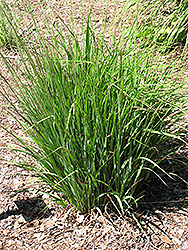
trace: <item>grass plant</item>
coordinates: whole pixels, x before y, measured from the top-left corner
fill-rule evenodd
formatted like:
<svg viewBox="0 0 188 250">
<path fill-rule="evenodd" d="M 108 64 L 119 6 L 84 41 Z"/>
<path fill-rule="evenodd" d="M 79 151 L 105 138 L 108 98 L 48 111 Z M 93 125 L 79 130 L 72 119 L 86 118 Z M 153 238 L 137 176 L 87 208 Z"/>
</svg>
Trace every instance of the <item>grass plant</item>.
<svg viewBox="0 0 188 250">
<path fill-rule="evenodd" d="M 6 1 L 2 0 L 0 0 L 0 47 L 5 47 L 9 49 L 14 48 L 16 47 L 17 39 L 18 34 L 20 37 L 19 30 L 19 19 L 14 15 L 13 10 L 14 8 L 9 5 Z"/>
<path fill-rule="evenodd" d="M 153 53 L 147 49 L 139 48 L 133 34 L 133 26 L 125 39 L 123 30 L 118 40 L 113 38 L 110 42 L 104 40 L 103 34 L 97 35 L 91 24 L 91 18 L 89 13 L 86 22 L 79 37 L 75 31 L 61 20 L 61 26 L 51 26 L 50 40 L 45 40 L 37 28 L 33 43 L 30 42 L 30 47 L 22 41 L 18 49 L 20 60 L 19 67 L 16 71 L 2 52 L 0 55 L 6 64 L 14 79 L 14 84 L 7 81 L 5 76 L 0 75 L 6 84 L 6 88 L 1 88 L 1 93 L 6 98 L 20 118 L 19 121 L 32 144 L 21 137 L 13 134 L 22 146 L 21 152 L 32 157 L 36 164 L 22 163 L 14 163 L 19 166 L 30 170 L 39 177 L 42 182 L 50 188 L 49 193 L 57 202 L 65 207 L 70 204 L 77 208 L 81 213 L 86 213 L 96 206 L 103 208 L 111 197 L 120 209 L 128 208 L 142 197 L 141 183 L 157 168 L 165 172 L 158 164 L 172 153 L 167 149 L 166 142 L 181 135 L 181 129 L 177 130 L 177 125 L 183 114 L 182 110 L 184 102 L 181 90 L 184 83 L 176 83 L 176 78 L 173 78 L 173 65 L 166 65 Z M 7 88 L 18 103 L 13 102 L 6 93 Z M 66 28 L 66 32 L 62 32 Z"/>
<path fill-rule="evenodd" d="M 161 1 L 155 0 L 157 1 L 145 1 L 145 15 L 147 12 L 146 20 L 142 19 L 142 24 L 140 24 L 137 35 L 137 37 L 141 39 L 143 43 L 149 45 L 153 44 L 157 44 L 159 46 L 164 47 L 164 51 L 167 48 L 172 48 L 176 45 L 183 44 L 184 46 L 187 45 L 188 39 L 187 40 L 188 34 L 188 1 L 184 0 L 175 2 L 170 0 Z"/>
</svg>

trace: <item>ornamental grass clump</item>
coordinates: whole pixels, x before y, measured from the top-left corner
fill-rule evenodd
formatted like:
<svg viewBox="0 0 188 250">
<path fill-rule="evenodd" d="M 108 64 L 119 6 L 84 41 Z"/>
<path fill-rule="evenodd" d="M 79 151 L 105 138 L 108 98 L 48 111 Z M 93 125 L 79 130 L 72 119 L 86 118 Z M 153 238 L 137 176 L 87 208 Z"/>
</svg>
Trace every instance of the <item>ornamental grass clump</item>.
<svg viewBox="0 0 188 250">
<path fill-rule="evenodd" d="M 67 25 L 62 24 L 66 29 L 66 38 L 59 28 L 54 26 L 54 30 L 49 42 L 44 40 L 40 32 L 36 32 L 36 43 L 29 47 L 22 41 L 19 51 L 22 66 L 15 70 L 6 58 L 1 53 L 2 57 L 14 78 L 15 84 L 7 81 L 5 77 L 1 75 L 18 104 L 14 104 L 6 94 L 6 89 L 1 89 L 1 93 L 5 96 L 20 117 L 19 121 L 30 139 L 27 144 L 26 138 L 16 136 L 22 146 L 21 151 L 33 158 L 36 164 L 22 163 L 16 163 L 17 165 L 28 169 L 38 176 L 49 190 L 49 194 L 60 204 L 64 206 L 71 204 L 83 214 L 95 207 L 103 208 L 111 198 L 121 208 L 127 208 L 137 201 L 142 195 L 141 183 L 157 168 L 164 172 L 159 166 L 160 162 L 170 154 L 165 145 L 168 140 L 179 132 L 174 128 L 181 117 L 181 109 L 178 103 L 183 98 L 180 93 L 181 85 L 176 83 L 171 76 L 171 66 L 167 67 L 153 54 L 145 50 L 138 48 L 131 34 L 124 39 L 120 36 L 119 41 L 110 42 L 102 40 L 90 26 L 90 15 L 83 30 L 83 35 L 78 37 Z"/>
</svg>

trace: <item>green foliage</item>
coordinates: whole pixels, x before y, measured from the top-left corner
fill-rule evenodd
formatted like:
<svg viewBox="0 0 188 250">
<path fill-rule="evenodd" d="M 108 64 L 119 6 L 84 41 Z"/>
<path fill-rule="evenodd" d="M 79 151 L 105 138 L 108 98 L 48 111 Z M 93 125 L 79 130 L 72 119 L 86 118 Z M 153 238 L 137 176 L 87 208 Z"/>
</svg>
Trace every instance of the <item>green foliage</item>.
<svg viewBox="0 0 188 250">
<path fill-rule="evenodd" d="M 105 42 L 103 35 L 97 36 L 91 27 L 89 14 L 85 29 L 82 27 L 82 34 L 78 36 L 72 28 L 63 23 L 61 27 L 51 26 L 47 42 L 36 27 L 36 32 L 33 43 L 30 43 L 30 48 L 22 41 L 21 47 L 18 46 L 18 51 L 21 61 L 16 72 L 1 52 L 1 56 L 15 80 L 15 87 L 1 75 L 7 85 L 1 92 L 9 102 L 20 117 L 19 121 L 33 143 L 27 142 L 25 138 L 16 136 L 23 148 L 19 151 L 34 158 L 35 164 L 23 163 L 15 163 L 19 166 L 29 169 L 34 173 L 38 175 L 45 185 L 49 187 L 50 193 L 57 202 L 65 206 L 69 203 L 83 213 L 87 212 L 96 206 L 102 207 L 107 203 L 109 194 L 118 204 L 120 208 L 128 207 L 142 196 L 141 185 L 157 167 L 162 171 L 158 164 L 171 153 L 167 150 L 165 142 L 170 138 L 174 138 L 182 131 L 175 128 L 182 114 L 180 105 L 177 100 L 183 105 L 181 90 L 182 85 L 173 80 L 171 75 L 172 65 L 167 66 L 149 50 L 139 49 L 134 40 L 133 27 L 125 39 L 123 31 L 118 41 L 110 42 Z M 16 105 L 9 98 L 6 92 L 7 88 L 17 101 Z M 66 27 L 66 32 L 62 32 Z"/>
<path fill-rule="evenodd" d="M 16 19 L 10 6 L 3 0 L 1 0 L 0 3 L 0 47 L 5 47 L 9 49 L 16 47 L 17 38 L 18 32 L 18 24 L 19 26 L 18 18 Z M 15 32 L 16 30 L 16 34 Z"/>
<path fill-rule="evenodd" d="M 188 2 L 187 0 L 179 2 L 178 1 L 176 6 L 171 0 L 162 1 L 148 2 L 146 9 L 148 8 L 147 17 L 145 21 L 140 25 L 138 30 L 137 37 L 141 39 L 144 44 L 151 44 L 155 43 L 158 45 L 163 45 L 165 48 L 171 46 L 178 44 L 187 44 L 188 26 Z"/>
</svg>

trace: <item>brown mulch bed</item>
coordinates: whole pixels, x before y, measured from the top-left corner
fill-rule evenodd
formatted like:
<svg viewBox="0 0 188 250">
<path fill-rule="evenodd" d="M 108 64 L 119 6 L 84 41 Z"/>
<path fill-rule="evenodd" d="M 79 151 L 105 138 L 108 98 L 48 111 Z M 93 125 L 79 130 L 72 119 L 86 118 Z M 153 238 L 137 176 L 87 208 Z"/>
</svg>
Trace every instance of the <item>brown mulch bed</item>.
<svg viewBox="0 0 188 250">
<path fill-rule="evenodd" d="M 15 161 L 19 159 L 12 151 L 7 149 L 8 144 L 17 146 L 17 143 L 6 130 L 0 127 L 0 159 L 0 179 L 0 220 L 0 249 L 6 250 L 17 249 L 73 249 L 86 249 L 90 250 L 105 249 L 115 250 L 126 249 L 167 249 L 188 250 L 188 186 L 180 179 L 174 181 L 164 177 L 169 187 L 168 188 L 156 178 L 149 179 L 152 181 L 145 183 L 145 197 L 133 214 L 119 215 L 118 211 L 109 203 L 104 214 L 97 209 L 93 210 L 91 214 L 81 215 L 73 208 L 66 210 L 54 203 L 49 201 L 47 195 L 40 195 L 28 193 L 15 193 L 14 190 L 20 190 L 24 183 L 28 183 L 31 178 L 27 171 L 16 167 L 10 164 L 10 161 Z M 5 99 L 0 95 L 0 125 L 18 134 L 22 133 L 20 125 L 4 111 L 12 112 Z M 178 163 L 172 165 L 170 160 L 163 163 L 169 171 L 173 168 L 183 179 L 188 180 L 188 166 Z M 99 30 L 101 26 L 100 19 L 101 7 L 104 3 L 97 0 L 94 9 L 93 17 L 98 25 Z M 63 14 L 65 10 L 64 1 L 50 1 L 50 8 L 59 11 Z M 37 3 L 41 1 L 29 1 L 33 4 L 36 4 L 34 15 L 40 17 L 42 26 L 42 10 Z M 0 62 L 0 70 L 10 81 L 12 80 L 3 62 Z M 18 59 L 16 53 L 7 50 L 6 55 L 13 61 Z M 109 23 L 110 21 L 110 13 L 117 8 L 121 8 L 122 4 L 117 5 L 112 1 L 111 11 L 109 14 Z M 182 78 L 188 75 L 188 72 L 182 72 Z M 79 6 L 79 1 L 75 1 L 74 4 Z M 0 81 L 1 86 L 4 86 L 4 82 Z M 22 4 L 18 7 L 22 10 Z M 78 13 L 76 18 L 79 19 Z"/>
</svg>

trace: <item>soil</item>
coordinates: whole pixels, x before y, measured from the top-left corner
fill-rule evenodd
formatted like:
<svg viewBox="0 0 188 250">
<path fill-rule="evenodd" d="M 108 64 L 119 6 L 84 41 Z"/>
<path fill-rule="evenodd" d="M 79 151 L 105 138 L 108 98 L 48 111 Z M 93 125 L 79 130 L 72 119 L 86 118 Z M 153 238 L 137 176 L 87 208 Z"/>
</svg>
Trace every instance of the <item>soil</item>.
<svg viewBox="0 0 188 250">
<path fill-rule="evenodd" d="M 31 180 L 36 177 L 30 175 L 28 171 L 19 168 L 9 163 L 19 160 L 19 155 L 16 155 L 12 150 L 8 149 L 8 145 L 19 147 L 17 141 L 12 137 L 8 131 L 12 131 L 17 134 L 22 134 L 22 129 L 18 122 L 9 115 L 13 111 L 4 97 L 0 95 L 0 125 L 5 128 L 0 127 L 0 203 L 0 249 L 6 250 L 21 249 L 51 249 L 55 250 L 74 249 L 96 249 L 116 250 L 125 249 L 164 249 L 188 250 L 188 185 L 181 178 L 188 181 L 188 170 L 187 165 L 180 162 L 169 159 L 162 163 L 168 171 L 173 171 L 181 177 L 173 180 L 165 176 L 163 177 L 167 186 L 154 177 L 145 183 L 145 198 L 139 202 L 139 207 L 129 213 L 122 216 L 110 202 L 109 203 L 104 214 L 96 209 L 89 214 L 85 215 L 81 215 L 73 208 L 64 209 L 56 204 L 50 201 L 48 195 L 40 195 L 35 193 L 19 192 L 14 192 L 21 189 L 25 183 L 32 186 Z M 49 2 L 49 11 L 55 11 L 64 16 L 66 9 L 65 2 L 56 0 Z M 94 6 L 93 17 L 94 21 L 98 24 L 98 30 L 100 30 L 101 24 L 101 9 L 104 4 L 103 1 L 97 1 Z M 43 27 L 43 13 L 39 3 L 43 1 L 29 1 L 34 7 L 33 14 L 40 19 L 40 26 Z M 0 60 L 0 72 L 11 82 L 12 78 L 3 62 Z M 6 55 L 13 63 L 19 59 L 15 51 L 6 50 Z M 109 22 L 114 9 L 121 8 L 123 3 L 117 4 L 110 0 L 111 6 L 109 16 Z M 183 79 L 188 76 L 188 72 L 184 71 L 180 77 Z M 17 9 L 17 11 L 24 10 L 21 2 Z M 1 79 L 0 80 L 1 87 L 7 88 Z M 74 1 L 74 3 L 79 9 L 79 1 Z M 77 20 L 80 18 L 77 12 Z M 187 151 L 183 154 L 187 157 Z"/>
</svg>

